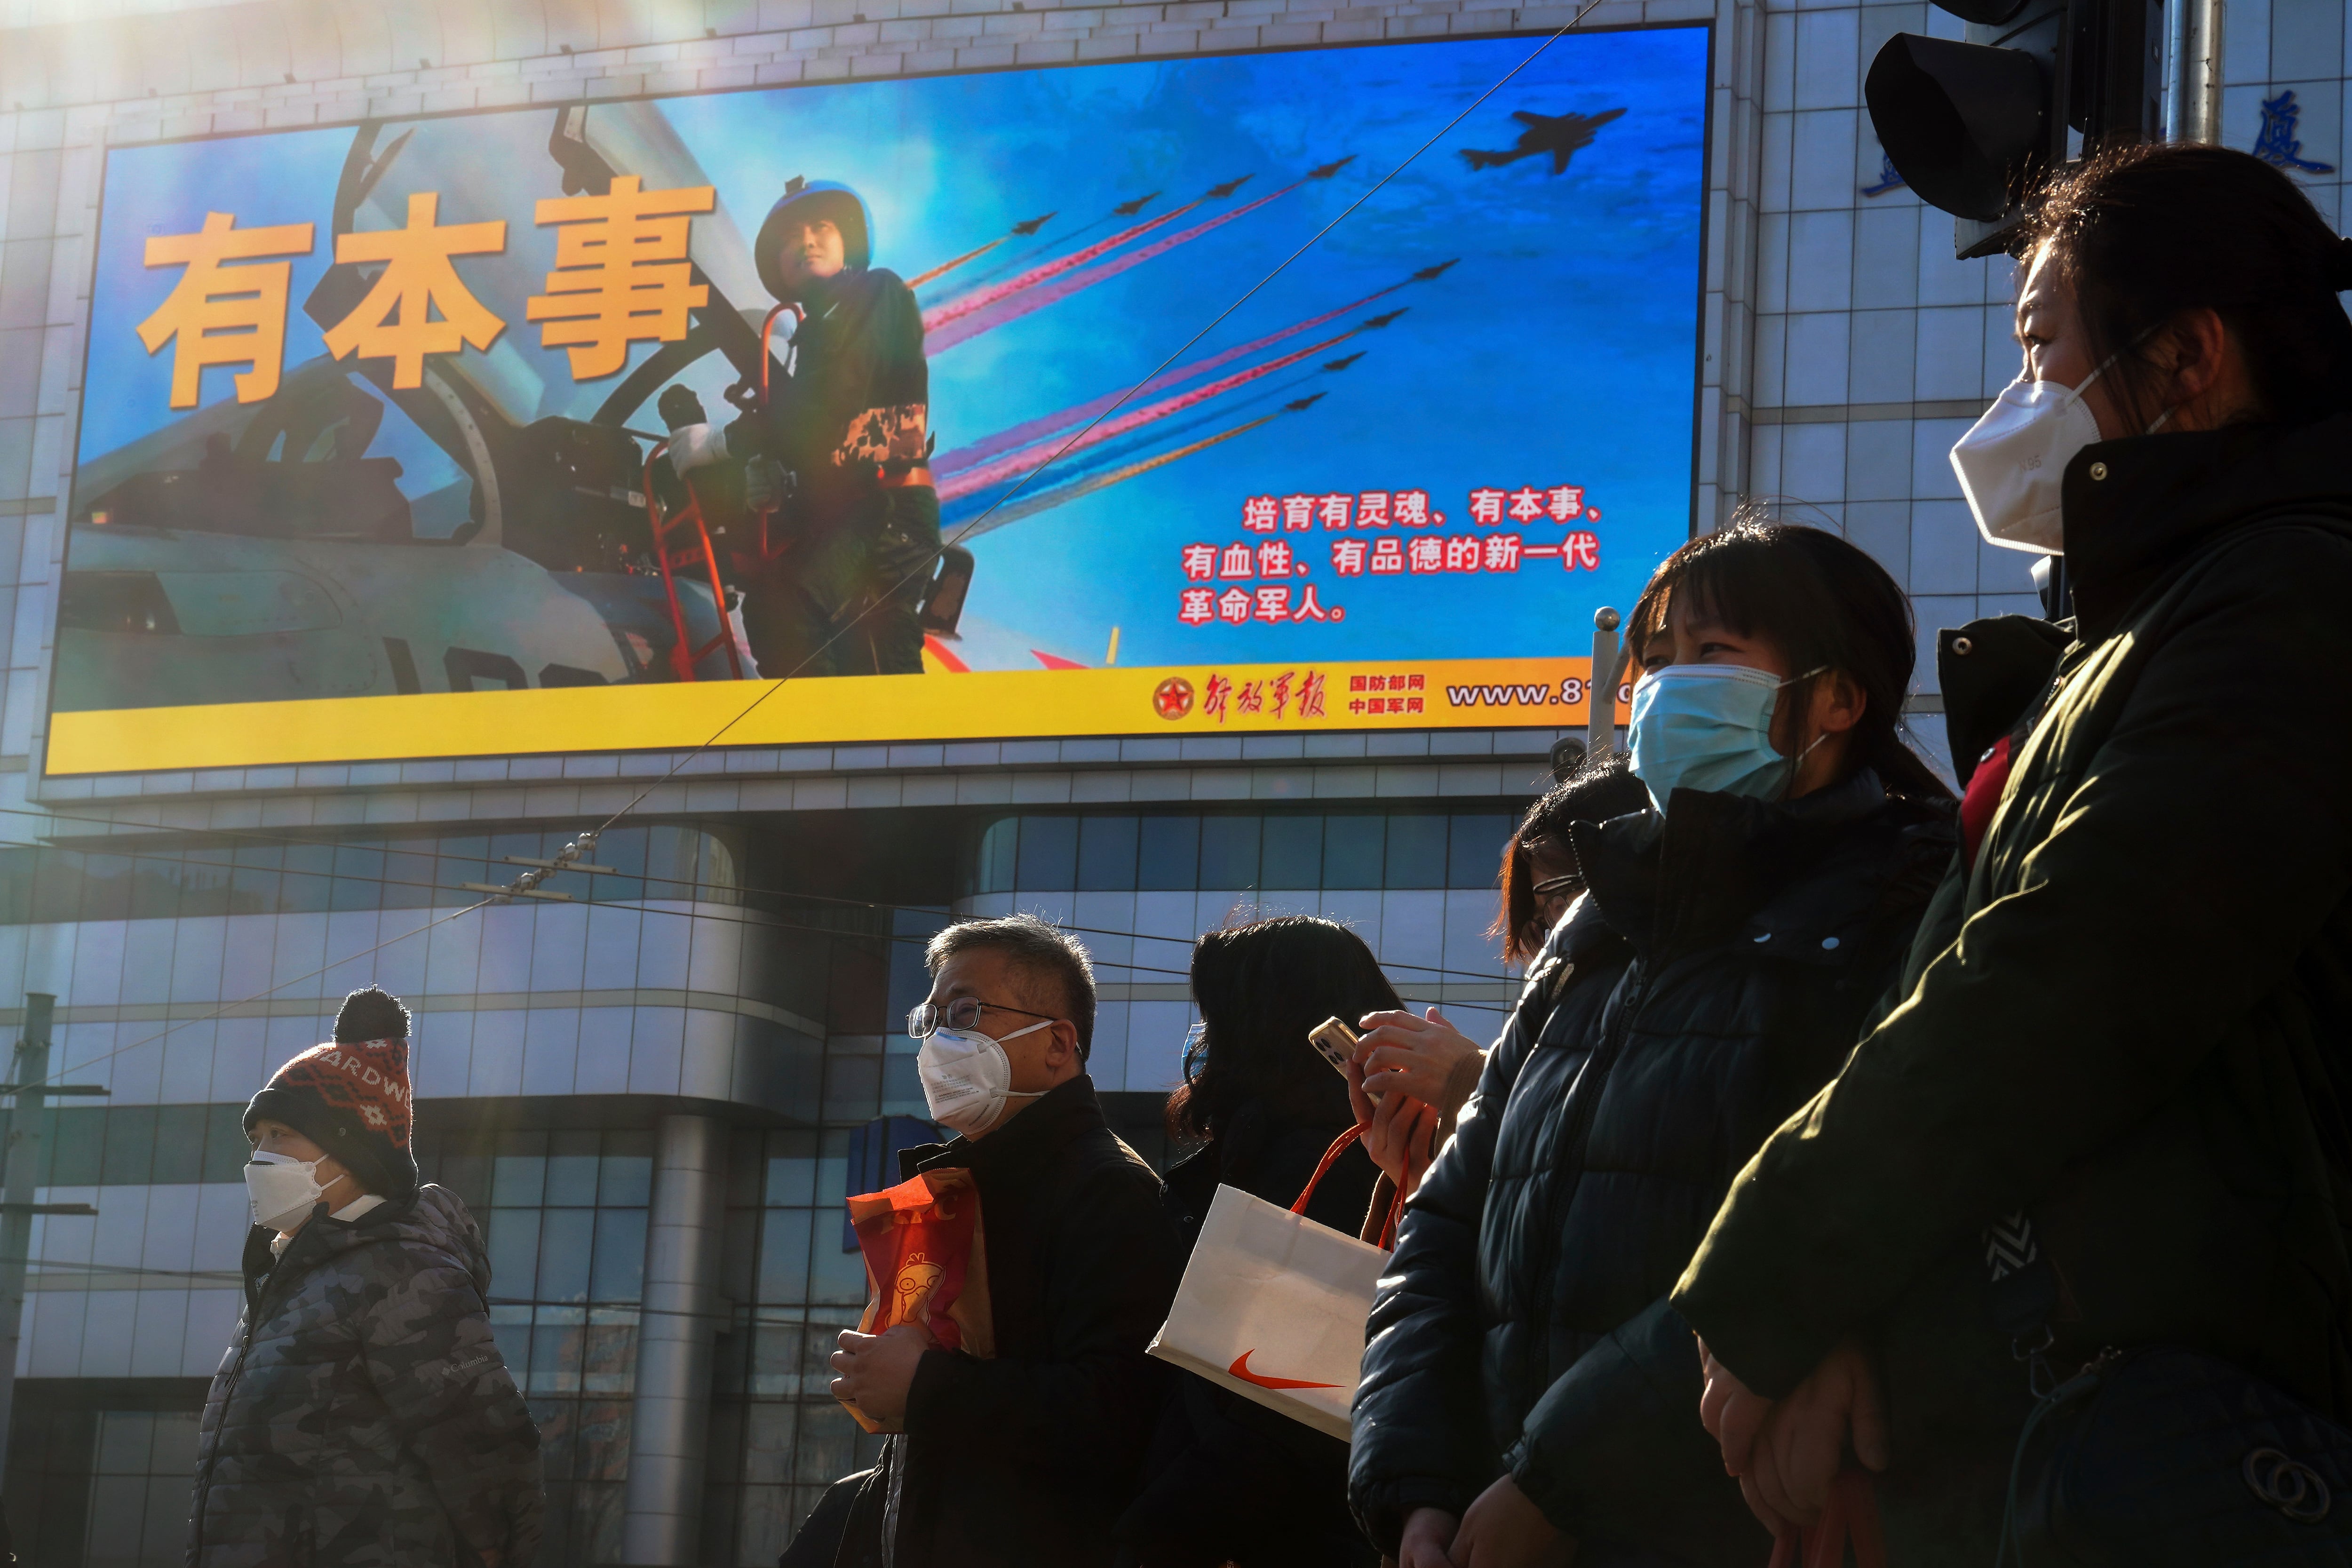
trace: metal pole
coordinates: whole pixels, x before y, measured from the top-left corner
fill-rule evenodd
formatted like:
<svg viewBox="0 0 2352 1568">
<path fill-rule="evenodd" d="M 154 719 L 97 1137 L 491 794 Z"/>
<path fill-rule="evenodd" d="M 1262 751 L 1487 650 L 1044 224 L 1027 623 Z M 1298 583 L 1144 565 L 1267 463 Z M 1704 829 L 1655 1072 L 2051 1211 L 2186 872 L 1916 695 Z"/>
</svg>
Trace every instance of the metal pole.
<svg viewBox="0 0 2352 1568">
<path fill-rule="evenodd" d="M 701 1513 L 723 1231 L 727 1129 L 713 1117 L 671 1114 L 662 1118 L 649 1219 L 622 1529 L 621 1563 L 673 1568 L 697 1563 Z"/>
<path fill-rule="evenodd" d="M 5 1207 L 0 1209 L 0 1473 L 5 1473 L 36 1194 L 46 1126 L 46 1092 L 55 996 L 49 994 L 27 993 L 23 1037 L 16 1047 L 11 1076 L 16 1093 L 5 1147 Z"/>
<path fill-rule="evenodd" d="M 1595 760 L 1605 757 L 1614 747 L 1616 679 L 1619 663 L 1619 640 L 1616 634 L 1622 617 L 1613 608 L 1604 606 L 1596 612 L 1591 672 L 1588 686 L 1588 721 L 1587 757 Z"/>
<path fill-rule="evenodd" d="M 2221 96 L 2223 68 L 2224 17 L 2226 0 L 2181 0 L 2188 12 L 2188 27 L 2183 67 L 2186 110 L 2182 139 L 2210 144 L 2221 142 Z"/>
<path fill-rule="evenodd" d="M 2164 65 L 2165 103 L 2163 132 L 2166 140 L 2176 142 L 2189 141 L 2193 70 L 2190 52 L 2191 12 L 2200 0 L 2165 0 L 2167 48 Z"/>
</svg>

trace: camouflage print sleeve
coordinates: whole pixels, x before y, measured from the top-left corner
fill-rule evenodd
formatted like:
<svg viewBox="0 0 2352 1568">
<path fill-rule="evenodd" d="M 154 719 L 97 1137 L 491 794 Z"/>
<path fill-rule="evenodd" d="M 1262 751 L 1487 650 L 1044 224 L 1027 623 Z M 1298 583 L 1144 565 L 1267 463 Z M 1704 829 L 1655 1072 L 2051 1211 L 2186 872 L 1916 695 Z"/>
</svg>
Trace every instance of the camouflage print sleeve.
<svg viewBox="0 0 2352 1568">
<path fill-rule="evenodd" d="M 484 1302 L 470 1275 L 451 1259 L 411 1258 L 417 1265 L 404 1277 L 381 1280 L 361 1330 L 366 1371 L 412 1453 L 423 1464 L 456 1531 L 485 1561 L 498 1568 L 527 1568 L 538 1553 L 542 1506 L 539 1434 L 493 1338 Z"/>
</svg>

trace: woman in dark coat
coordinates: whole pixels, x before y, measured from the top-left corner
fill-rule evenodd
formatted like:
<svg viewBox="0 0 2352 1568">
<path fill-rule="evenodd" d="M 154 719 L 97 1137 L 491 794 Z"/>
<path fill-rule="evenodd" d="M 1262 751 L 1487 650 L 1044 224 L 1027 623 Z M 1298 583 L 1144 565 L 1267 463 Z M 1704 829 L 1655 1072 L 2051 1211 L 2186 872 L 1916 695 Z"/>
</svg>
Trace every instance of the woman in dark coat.
<svg viewBox="0 0 2352 1568">
<path fill-rule="evenodd" d="M 2340 1422 L 2352 1421 L 2352 328 L 2338 294 L 2352 285 L 2352 252 L 2286 174 L 2242 153 L 2189 143 L 2113 151 L 2057 183 L 2040 205 L 2016 312 L 2024 373 L 1954 455 L 1988 536 L 2063 552 L 2075 617 L 2059 629 L 2012 617 L 1944 634 L 1944 667 L 1969 842 L 1913 952 L 1899 1005 L 1858 1045 L 1841 1074 L 1748 1164 L 1674 1299 L 1713 1353 L 1706 1413 L 1766 1513 L 1811 1515 L 1848 1439 L 1874 1467 L 1891 1557 L 1906 1566 L 1992 1562 L 2013 1450 L 2033 1395 L 2011 1338 L 2061 1379 L 2109 1347 L 2197 1350 Z"/>
<path fill-rule="evenodd" d="M 1170 1099 L 1165 1118 L 1172 1141 L 1200 1145 L 1171 1168 L 1165 1195 L 1188 1252 L 1221 1184 L 1287 1208 L 1298 1198 L 1331 1142 L 1354 1123 L 1346 1082 L 1307 1040 L 1308 1031 L 1333 1016 L 1350 1021 L 1402 1005 L 1364 941 L 1338 922 L 1312 917 L 1276 917 L 1202 934 L 1192 953 L 1190 981 L 1201 1020 L 1199 1038 L 1187 1048 L 1186 1080 Z M 1346 1445 L 1185 1373 L 1155 1441 L 1147 1487 L 1119 1524 L 1121 1544 L 1141 1568 L 1368 1568 L 1375 1557 L 1356 1531 L 1346 1507 Z M 1326 1173 L 1306 1212 L 1309 1218 L 1352 1236 L 1361 1225 L 1378 1173 L 1360 1148 L 1349 1148 Z"/>
<path fill-rule="evenodd" d="M 1772 1548 L 1693 1415 L 1702 1383 L 1696 1346 L 1666 1299 L 1736 1171 L 1776 1125 L 1834 1072 L 1895 970 L 1954 841 L 1948 792 L 1897 735 L 1915 653 L 1908 606 L 1891 578 L 1857 548 L 1820 531 L 1742 521 L 1682 548 L 1659 569 L 1628 621 L 1644 674 L 1635 704 L 1633 763 L 1658 809 L 1569 829 L 1587 892 L 1549 936 L 1529 976 L 1560 989 L 1538 1034 L 1506 1032 L 1459 1123 L 1406 1209 L 1395 1260 L 1376 1303 L 1355 1410 L 1350 1498 L 1366 1531 L 1404 1568 L 1530 1568 L 1544 1564 L 1760 1564 Z"/>
</svg>

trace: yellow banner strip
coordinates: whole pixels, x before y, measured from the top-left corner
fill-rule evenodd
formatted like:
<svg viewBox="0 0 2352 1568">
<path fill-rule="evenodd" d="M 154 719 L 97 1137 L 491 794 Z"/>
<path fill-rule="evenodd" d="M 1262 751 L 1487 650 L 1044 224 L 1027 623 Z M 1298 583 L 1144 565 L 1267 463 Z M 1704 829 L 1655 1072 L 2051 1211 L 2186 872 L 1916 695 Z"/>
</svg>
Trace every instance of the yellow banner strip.
<svg viewBox="0 0 2352 1568">
<path fill-rule="evenodd" d="M 784 683 L 721 738 L 728 748 L 1054 737 L 1400 729 L 1570 727 L 1585 724 L 1588 658 L 1040 670 L 797 679 Z M 47 770 L 52 775 L 563 752 L 688 750 L 702 744 L 751 701 L 759 683 L 727 681 L 532 690 L 441 693 L 52 713 Z"/>
</svg>

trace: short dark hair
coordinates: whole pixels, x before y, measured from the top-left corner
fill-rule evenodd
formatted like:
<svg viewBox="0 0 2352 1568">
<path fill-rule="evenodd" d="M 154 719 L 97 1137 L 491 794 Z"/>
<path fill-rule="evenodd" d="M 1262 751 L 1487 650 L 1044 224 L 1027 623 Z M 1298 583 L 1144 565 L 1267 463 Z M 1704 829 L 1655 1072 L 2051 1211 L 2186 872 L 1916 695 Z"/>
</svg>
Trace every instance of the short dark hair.
<svg viewBox="0 0 2352 1568">
<path fill-rule="evenodd" d="M 1919 799 L 1950 799 L 1950 790 L 1902 736 L 1902 712 L 1916 663 L 1915 625 L 1909 601 L 1884 567 L 1860 548 L 1824 530 L 1772 521 L 1753 502 L 1743 504 L 1724 530 L 1693 539 L 1668 556 L 1650 580 L 1626 620 L 1627 642 L 1636 659 L 1665 628 L 1673 598 L 1680 595 L 1737 633 L 1769 640 L 1800 675 L 1790 695 L 1797 704 L 1809 700 L 1816 669 L 1843 672 L 1865 695 L 1864 711 L 1851 734 L 1852 765 L 1871 767 L 1891 794 Z"/>
<path fill-rule="evenodd" d="M 1329 1125 L 1334 1133 L 1353 1120 L 1344 1081 L 1308 1043 L 1307 1032 L 1331 1016 L 1343 1017 L 1352 1027 L 1364 1014 L 1404 1005 L 1360 935 L 1338 922 L 1318 917 L 1279 916 L 1207 931 L 1196 941 L 1190 966 L 1191 990 L 1205 1026 L 1201 1056 L 1185 1064 L 1185 1081 L 1170 1096 L 1165 1113 L 1166 1130 L 1179 1142 L 1220 1136 L 1244 1104 L 1259 1101 L 1280 1121 Z"/>
<path fill-rule="evenodd" d="M 1066 1019 L 1076 1027 L 1081 1061 L 1089 1059 L 1097 1010 L 1097 988 L 1089 953 L 1077 939 L 1053 922 L 1034 914 L 1022 914 L 962 921 L 945 928 L 931 938 L 924 952 L 928 972 L 935 976 L 946 962 L 956 953 L 979 947 L 1004 952 L 1025 980 L 1049 982 L 1060 990 Z"/>
<path fill-rule="evenodd" d="M 1588 758 L 1567 781 L 1558 784 L 1531 805 L 1504 849 L 1498 881 L 1500 896 L 1496 921 L 1486 934 L 1500 937 L 1506 963 L 1524 963 L 1535 957 L 1537 949 L 1525 941 L 1527 930 L 1536 918 L 1536 899 L 1528 844 L 1544 837 L 1567 846 L 1570 825 L 1579 821 L 1597 822 L 1649 809 L 1651 803 L 1646 786 L 1631 771 L 1628 754 L 1614 750 L 1597 758 Z"/>
<path fill-rule="evenodd" d="M 2095 364 L 2116 356 L 2107 375 L 2111 395 L 2137 434 L 2158 416 L 2147 374 L 2156 331 L 2189 310 L 2211 309 L 2237 339 L 2259 405 L 2256 418 L 2298 424 L 2352 407 L 2352 327 L 2337 292 L 2352 286 L 2352 243 L 2337 236 L 2302 189 L 2284 171 L 2242 151 L 2196 143 L 2166 142 L 2109 147 L 2058 178 L 2040 195 L 2021 241 L 2024 257 L 2048 245 L 2050 260 L 2073 289 Z"/>
</svg>

